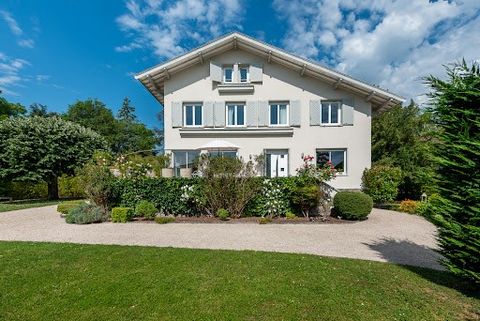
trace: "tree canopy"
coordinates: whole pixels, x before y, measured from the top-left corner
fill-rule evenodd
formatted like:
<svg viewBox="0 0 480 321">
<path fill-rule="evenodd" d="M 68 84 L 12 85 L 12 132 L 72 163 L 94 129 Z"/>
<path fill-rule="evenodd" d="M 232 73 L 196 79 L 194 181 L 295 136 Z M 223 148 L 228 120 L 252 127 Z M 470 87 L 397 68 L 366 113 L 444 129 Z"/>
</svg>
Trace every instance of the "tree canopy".
<svg viewBox="0 0 480 321">
<path fill-rule="evenodd" d="M 404 107 L 399 105 L 373 118 L 372 125 L 372 163 L 380 165 L 387 165 L 399 167 L 402 171 L 402 181 L 399 187 L 399 199 L 418 199 L 422 192 L 431 192 L 433 169 L 433 163 L 431 155 L 432 151 L 432 134 L 435 128 L 430 121 L 430 114 L 421 110 L 412 100 L 409 105 Z"/>
<path fill-rule="evenodd" d="M 49 199 L 58 198 L 58 177 L 63 174 L 73 174 L 76 168 L 82 165 L 89 160 L 96 149 L 107 149 L 108 147 L 104 139 L 97 133 L 80 125 L 55 117 L 18 117 L 0 121 L 0 179 L 27 181 L 46 181 L 49 188 Z"/>
<path fill-rule="evenodd" d="M 122 105 L 119 110 L 117 115 L 117 119 L 121 121 L 133 122 L 136 121 L 135 108 L 135 107 L 131 105 L 131 100 L 127 97 L 125 97 L 123 101 Z"/>
<path fill-rule="evenodd" d="M 6 119 L 6 118 L 18 116 L 23 115 L 26 113 L 26 108 L 22 105 L 18 103 L 14 103 L 8 102 L 5 98 L 1 97 L 0 98 L 0 120 Z"/>
<path fill-rule="evenodd" d="M 125 153 L 149 150 L 153 150 L 158 142 L 158 139 L 155 132 L 136 120 L 135 109 L 130 103 L 130 99 L 125 98 L 118 114 L 119 118 L 115 118 L 111 110 L 103 103 L 97 100 L 92 100 L 78 101 L 69 107 L 65 115 L 66 119 L 80 124 L 95 131 L 104 137 L 108 142 L 111 149 L 114 153 Z"/>
<path fill-rule="evenodd" d="M 426 79 L 433 91 L 431 95 L 432 102 L 430 110 L 433 116 L 433 122 L 441 129 L 437 132 L 435 144 L 436 178 L 441 198 L 434 203 L 432 213 L 434 220 L 439 226 L 439 238 L 442 249 L 442 254 L 449 260 L 445 263 L 450 270 L 475 282 L 480 285 L 480 65 L 476 62 L 470 67 L 465 62 L 447 69 L 448 79 L 444 80 L 431 76 Z"/>
</svg>

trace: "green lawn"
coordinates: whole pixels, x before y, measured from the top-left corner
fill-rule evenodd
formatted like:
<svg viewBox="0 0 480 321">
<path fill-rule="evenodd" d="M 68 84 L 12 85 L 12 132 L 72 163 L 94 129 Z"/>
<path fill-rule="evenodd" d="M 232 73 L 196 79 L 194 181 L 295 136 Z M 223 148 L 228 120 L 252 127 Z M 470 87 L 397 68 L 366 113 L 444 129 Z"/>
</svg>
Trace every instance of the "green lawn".
<svg viewBox="0 0 480 321">
<path fill-rule="evenodd" d="M 55 205 L 59 203 L 59 201 L 29 201 L 31 202 L 26 202 L 6 203 L 0 203 L 0 212 L 4 212 L 23 209 L 39 207 L 53 205 Z"/>
<path fill-rule="evenodd" d="M 460 283 L 448 274 L 425 269 L 417 269 L 366 261 L 328 258 L 306 255 L 268 253 L 137 247 L 10 242 L 0 242 L 0 320 L 241 320 L 435 320 L 478 320 L 480 305 L 471 292 L 467 295 L 452 288 Z"/>
</svg>

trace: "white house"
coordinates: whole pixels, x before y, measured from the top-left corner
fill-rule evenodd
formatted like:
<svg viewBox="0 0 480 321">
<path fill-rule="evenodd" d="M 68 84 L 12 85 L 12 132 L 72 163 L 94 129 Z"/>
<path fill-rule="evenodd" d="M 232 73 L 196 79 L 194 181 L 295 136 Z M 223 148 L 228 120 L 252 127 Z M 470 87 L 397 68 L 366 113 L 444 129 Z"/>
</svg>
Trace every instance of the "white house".
<svg viewBox="0 0 480 321">
<path fill-rule="evenodd" d="M 164 107 L 165 151 L 173 156 L 172 166 L 176 169 L 191 167 L 194 159 L 201 152 L 237 156 L 247 160 L 261 154 L 266 155 L 266 176 L 282 176 L 295 175 L 297 170 L 303 163 L 302 156 L 311 155 L 319 163 L 331 160 L 339 173 L 332 186 L 342 189 L 360 189 L 362 172 L 371 165 L 371 115 L 403 102 L 403 98 L 389 92 L 290 53 L 237 32 L 233 32 L 178 57 L 140 73 L 135 76 L 156 98 Z"/>
</svg>

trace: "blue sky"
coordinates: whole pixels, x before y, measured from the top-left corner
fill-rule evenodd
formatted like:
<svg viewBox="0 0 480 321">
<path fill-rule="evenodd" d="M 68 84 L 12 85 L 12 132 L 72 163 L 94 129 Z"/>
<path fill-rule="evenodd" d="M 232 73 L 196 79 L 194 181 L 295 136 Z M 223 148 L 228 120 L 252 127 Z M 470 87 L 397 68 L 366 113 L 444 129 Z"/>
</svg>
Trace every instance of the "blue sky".
<svg viewBox="0 0 480 321">
<path fill-rule="evenodd" d="M 187 0 L 171 1 L 151 0 L 103 1 L 33 0 L 3 0 L 0 4 L 0 88 L 7 99 L 27 105 L 35 102 L 45 104 L 53 111 L 65 111 L 67 107 L 78 99 L 97 98 L 116 111 L 125 96 L 130 97 L 137 110 L 140 120 L 151 126 L 159 126 L 155 117 L 159 103 L 132 77 L 136 73 L 230 31 L 237 30 L 303 56 L 316 60 L 368 82 L 380 85 L 406 97 L 423 102 L 426 90 L 420 78 L 427 74 L 443 75 L 443 65 L 465 57 L 467 61 L 480 60 L 480 17 L 480 0 L 437 1 L 327 0 L 323 1 L 303 0 L 248 1 L 244 0 Z"/>
</svg>

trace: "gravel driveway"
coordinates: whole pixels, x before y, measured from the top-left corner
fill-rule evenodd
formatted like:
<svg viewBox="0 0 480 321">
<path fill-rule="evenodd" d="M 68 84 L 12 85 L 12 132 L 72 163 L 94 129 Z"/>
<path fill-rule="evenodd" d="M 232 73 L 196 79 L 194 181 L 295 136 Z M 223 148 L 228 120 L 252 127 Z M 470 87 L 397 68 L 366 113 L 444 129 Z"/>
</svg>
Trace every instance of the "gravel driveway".
<svg viewBox="0 0 480 321">
<path fill-rule="evenodd" d="M 217 249 L 252 250 L 314 254 L 326 256 L 353 258 L 396 263 L 441 269 L 437 261 L 441 257 L 433 250 L 436 246 L 436 228 L 427 221 L 418 216 L 377 209 L 373 210 L 368 220 L 350 224 L 272 224 L 268 225 L 250 224 L 202 224 L 180 223 L 162 225 L 154 223 L 136 223 L 118 224 L 108 223 L 84 225 L 76 225 L 66 224 L 56 211 L 56 206 L 43 207 L 0 213 L 0 240 L 64 242 L 94 244 L 142 245 L 148 246 Z"/>
</svg>

